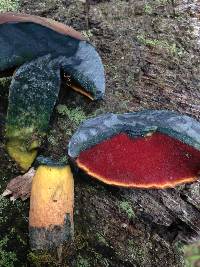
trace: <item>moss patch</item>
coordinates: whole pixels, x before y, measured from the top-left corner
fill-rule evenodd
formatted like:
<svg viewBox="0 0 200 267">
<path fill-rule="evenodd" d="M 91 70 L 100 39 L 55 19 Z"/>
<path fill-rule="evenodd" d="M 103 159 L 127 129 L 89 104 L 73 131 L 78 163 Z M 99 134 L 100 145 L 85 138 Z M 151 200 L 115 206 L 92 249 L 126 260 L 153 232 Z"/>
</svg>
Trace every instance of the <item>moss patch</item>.
<svg viewBox="0 0 200 267">
<path fill-rule="evenodd" d="M 66 105 L 58 105 L 57 108 L 58 113 L 63 116 L 67 117 L 70 121 L 76 125 L 78 125 L 87 118 L 87 117 L 82 109 L 78 107 L 73 109 L 68 108 Z"/>
<path fill-rule="evenodd" d="M 200 266 L 200 244 L 199 242 L 193 245 L 186 246 L 184 247 L 185 257 L 185 267 L 196 267 Z"/>
<path fill-rule="evenodd" d="M 4 238 L 0 240 L 0 266 L 3 267 L 12 267 L 16 266 L 14 264 L 17 260 L 16 254 L 13 252 L 5 250 L 5 248 L 7 245 L 9 239 L 6 235 Z"/>
<path fill-rule="evenodd" d="M 16 11 L 19 9 L 19 1 L 17 0 L 1 0 L 0 5 L 0 12 Z"/>
<path fill-rule="evenodd" d="M 86 258 L 81 257 L 83 256 L 79 256 L 77 262 L 76 267 L 91 267 L 91 266 L 88 259 Z"/>
<path fill-rule="evenodd" d="M 28 260 L 31 264 L 31 266 L 39 267 L 48 266 L 59 266 L 59 264 L 56 258 L 54 258 L 50 253 L 43 251 L 45 252 L 37 252 L 39 253 L 30 252 L 27 257 Z"/>
<path fill-rule="evenodd" d="M 120 202 L 119 203 L 119 207 L 122 212 L 125 212 L 126 216 L 127 214 L 128 219 L 133 219 L 135 216 L 135 214 L 132 207 L 131 203 L 130 203 L 127 201 L 122 201 Z"/>
<path fill-rule="evenodd" d="M 180 56 L 184 53 L 184 49 L 177 47 L 177 44 L 175 43 L 170 43 L 166 40 L 161 40 L 157 39 L 149 38 L 143 34 L 142 34 L 138 36 L 137 37 L 138 41 L 142 44 L 150 47 L 154 47 L 159 49 L 164 49 L 170 53 L 171 54 L 175 56 Z"/>
</svg>

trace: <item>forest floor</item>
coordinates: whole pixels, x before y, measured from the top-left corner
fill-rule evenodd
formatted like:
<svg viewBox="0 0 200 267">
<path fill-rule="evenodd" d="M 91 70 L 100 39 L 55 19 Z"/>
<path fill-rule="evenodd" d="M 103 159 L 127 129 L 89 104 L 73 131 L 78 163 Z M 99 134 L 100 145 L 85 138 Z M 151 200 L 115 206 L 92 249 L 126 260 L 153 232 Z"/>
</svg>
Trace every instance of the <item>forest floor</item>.
<svg viewBox="0 0 200 267">
<path fill-rule="evenodd" d="M 147 109 L 168 109 L 189 115 L 200 120 L 200 41 L 199 37 L 200 29 L 199 13 L 200 9 L 198 1 L 160 0 L 131 0 L 127 1 L 119 0 L 90 1 L 89 12 L 83 1 L 63 0 L 22 0 L 20 1 L 0 1 L 0 11 L 7 10 L 24 12 L 54 19 L 73 27 L 84 35 L 95 45 L 101 56 L 105 67 L 106 79 L 106 92 L 104 100 L 97 102 L 91 102 L 67 88 L 63 85 L 57 105 L 55 109 L 47 139 L 43 145 L 41 153 L 59 161 L 67 162 L 68 158 L 66 154 L 67 142 L 80 123 L 87 118 L 106 112 L 122 113 Z M 77 253 L 71 266 L 83 267 L 96 266 L 111 266 L 112 257 L 117 256 L 123 266 L 139 266 L 139 262 L 134 255 L 128 257 L 125 250 L 113 241 L 113 248 L 112 254 L 105 257 L 111 250 L 106 250 L 107 235 L 97 234 L 98 243 L 95 249 L 91 250 L 88 235 L 97 230 L 92 228 L 88 230 L 78 228 L 84 218 L 88 222 L 90 218 L 86 210 L 87 204 L 81 210 L 79 206 L 83 201 L 94 203 L 88 206 L 88 210 L 95 208 L 97 199 L 89 200 L 91 193 L 95 194 L 96 190 L 102 190 L 102 196 L 110 194 L 111 201 L 118 201 L 118 205 L 110 209 L 108 213 L 122 212 L 116 221 L 116 225 L 122 219 L 134 216 L 134 212 L 127 202 L 117 198 L 117 194 L 111 192 L 104 186 L 77 180 L 76 185 L 82 186 L 84 193 L 77 188 L 75 203 L 75 228 L 77 227 L 76 249 Z M 0 266 L 46 266 L 53 266 L 52 259 L 47 255 L 42 255 L 38 261 L 28 247 L 28 216 L 29 202 L 16 201 L 13 205 L 8 199 L 0 197 Z M 4 129 L 8 98 L 10 79 L 2 79 L 0 85 L 0 191 L 4 190 L 7 181 L 19 174 L 19 169 L 9 158 L 4 149 Z M 191 252 L 187 252 L 188 260 L 199 266 L 199 255 L 192 259 Z M 157 266 L 145 261 L 140 255 L 140 266 Z M 127 259 L 126 263 L 122 261 L 122 251 Z M 104 253 L 99 253 L 101 247 L 105 249 Z M 109 235 L 113 234 L 113 239 L 116 234 L 110 230 Z M 91 260 L 94 256 L 98 259 Z"/>
</svg>

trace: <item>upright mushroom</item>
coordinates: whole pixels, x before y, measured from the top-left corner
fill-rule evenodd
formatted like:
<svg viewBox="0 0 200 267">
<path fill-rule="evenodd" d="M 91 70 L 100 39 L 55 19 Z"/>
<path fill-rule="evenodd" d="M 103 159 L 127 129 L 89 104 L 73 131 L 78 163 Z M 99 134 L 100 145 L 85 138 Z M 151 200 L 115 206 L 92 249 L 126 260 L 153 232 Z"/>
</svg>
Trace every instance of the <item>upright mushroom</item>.
<svg viewBox="0 0 200 267">
<path fill-rule="evenodd" d="M 91 176 L 105 183 L 118 186 L 138 188 L 165 188 L 174 187 L 179 184 L 192 182 L 196 180 L 200 171 L 200 123 L 189 117 L 168 111 L 141 111 L 143 112 L 129 113 L 121 115 L 107 114 L 89 120 L 83 123 L 71 139 L 69 145 L 68 153 L 75 161 L 78 167 L 82 169 Z"/>
<path fill-rule="evenodd" d="M 30 167 L 36 156 L 38 148 L 41 142 L 41 138 L 45 135 L 48 128 L 49 120 L 59 93 L 61 79 L 63 79 L 75 90 L 92 99 L 98 99 L 102 98 L 105 88 L 105 82 L 103 66 L 100 58 L 94 47 L 80 35 L 81 34 L 69 27 L 55 21 L 35 16 L 11 13 L 0 14 L 0 76 L 4 76 L 13 74 L 10 90 L 8 111 L 6 128 L 7 148 L 9 154 L 20 166 L 25 171 Z"/>
</svg>

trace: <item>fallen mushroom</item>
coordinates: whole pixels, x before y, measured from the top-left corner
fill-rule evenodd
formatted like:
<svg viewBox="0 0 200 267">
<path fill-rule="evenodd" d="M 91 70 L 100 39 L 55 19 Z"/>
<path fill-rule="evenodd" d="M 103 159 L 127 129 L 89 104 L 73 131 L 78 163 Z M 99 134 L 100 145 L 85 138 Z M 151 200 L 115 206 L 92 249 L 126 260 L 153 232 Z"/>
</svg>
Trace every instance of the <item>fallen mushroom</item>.
<svg viewBox="0 0 200 267">
<path fill-rule="evenodd" d="M 29 219 L 29 231 L 30 245 L 32 249 L 41 250 L 49 250 L 55 248 L 61 248 L 64 242 L 70 241 L 73 239 L 74 231 L 73 217 L 74 195 L 74 182 L 71 170 L 69 166 L 54 166 L 50 165 L 43 165 L 38 168 L 34 177 L 31 192 L 30 204 Z"/>
<path fill-rule="evenodd" d="M 6 189 L 1 196 L 7 196 L 11 195 L 10 200 L 14 201 L 19 197 L 24 200 L 30 197 L 29 224 L 29 229 L 30 245 L 33 250 L 50 250 L 58 247 L 61 253 L 63 243 L 69 241 L 73 240 L 74 232 L 73 214 L 74 200 L 74 181 L 70 166 L 69 165 L 65 166 L 57 162 L 54 162 L 50 159 L 39 155 L 36 162 L 39 166 L 36 171 L 33 167 L 26 173 L 11 180 Z"/>
<path fill-rule="evenodd" d="M 13 75 L 9 95 L 9 102 L 6 126 L 7 150 L 10 156 L 16 161 L 23 171 L 28 170 L 35 159 L 42 139 L 46 134 L 53 109 L 60 89 L 61 79 L 74 90 L 93 100 L 102 98 L 105 88 L 104 69 L 100 58 L 94 47 L 77 32 L 71 28 L 52 20 L 34 16 L 11 13 L 0 14 L 0 77 Z M 10 182 L 3 195 L 12 195 L 11 199 L 15 200 L 18 197 L 27 198 L 30 190 L 31 180 L 34 176 L 31 196 L 30 217 L 30 240 L 32 248 L 41 249 L 51 248 L 62 244 L 73 236 L 73 178 L 69 167 L 53 166 L 48 162 L 37 169 L 36 174 L 34 170 L 18 177 Z"/>
<path fill-rule="evenodd" d="M 141 111 L 143 112 L 129 113 L 123 115 L 107 114 L 89 120 L 83 123 L 70 140 L 68 152 L 69 156 L 75 160 L 78 167 L 83 170 L 89 175 L 107 184 L 125 187 L 142 188 L 169 188 L 184 183 L 190 183 L 198 179 L 198 175 L 200 171 L 200 123 L 190 117 L 181 115 L 170 111 Z"/>
<path fill-rule="evenodd" d="M 100 58 L 94 47 L 87 41 L 82 38 L 81 34 L 71 28 L 52 20 L 35 16 L 10 13 L 0 14 L 0 77 L 13 74 L 10 90 L 6 129 L 6 134 L 7 142 L 6 147 L 9 154 L 19 165 L 25 171 L 29 169 L 35 158 L 42 139 L 45 135 L 48 128 L 50 118 L 59 93 L 61 78 L 74 90 L 92 99 L 98 99 L 102 98 L 105 88 L 105 82 L 103 66 Z"/>
</svg>

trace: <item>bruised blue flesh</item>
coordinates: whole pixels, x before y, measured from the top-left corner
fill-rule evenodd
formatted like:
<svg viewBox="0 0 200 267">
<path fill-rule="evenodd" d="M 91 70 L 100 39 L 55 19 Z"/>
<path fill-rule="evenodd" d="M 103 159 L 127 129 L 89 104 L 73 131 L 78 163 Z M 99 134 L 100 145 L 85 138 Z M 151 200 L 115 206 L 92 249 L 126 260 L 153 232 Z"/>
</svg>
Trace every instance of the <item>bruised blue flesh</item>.
<svg viewBox="0 0 200 267">
<path fill-rule="evenodd" d="M 153 133 L 157 131 L 166 134 L 187 144 L 199 150 L 200 150 L 200 123 L 194 119 L 188 116 L 166 110 L 144 110 L 144 111 L 121 114 L 117 114 L 109 113 L 98 116 L 98 117 L 87 120 L 81 124 L 77 131 L 73 135 L 68 145 L 68 153 L 71 158 L 76 158 L 79 156 L 80 152 L 86 150 L 95 145 L 120 133 L 126 133 L 130 136 L 134 137 L 143 136 Z"/>
<path fill-rule="evenodd" d="M 47 56 L 40 57 L 19 67 L 12 77 L 9 94 L 9 102 L 7 114 L 6 133 L 6 138 L 17 138 L 31 141 L 31 139 L 38 138 L 45 134 L 49 123 L 50 117 L 57 99 L 60 87 L 61 80 L 60 79 L 60 70 L 59 68 L 60 58 L 52 59 L 51 55 L 45 55 Z"/>
<path fill-rule="evenodd" d="M 60 56 L 64 56 L 64 59 L 59 66 L 63 71 L 72 76 L 73 80 L 76 82 L 95 99 L 99 99 L 102 98 L 105 90 L 105 82 L 103 65 L 99 56 L 94 47 L 89 43 L 87 41 L 79 40 L 67 35 L 61 34 L 46 27 L 32 22 L 19 22 L 17 23 L 5 23 L 0 25 L 0 75 L 7 72 L 11 69 L 17 68 L 23 64 L 42 56 L 50 54 L 52 58 L 56 58 Z"/>
<path fill-rule="evenodd" d="M 23 170 L 27 170 L 31 165 L 37 154 L 37 150 L 41 143 L 42 138 L 45 136 L 53 109 L 59 93 L 60 85 L 60 69 L 59 67 L 61 58 L 52 59 L 51 55 L 45 55 L 34 60 L 19 67 L 13 76 L 10 88 L 6 127 L 6 134 L 7 142 L 6 147 L 9 154 L 18 164 Z"/>
</svg>

